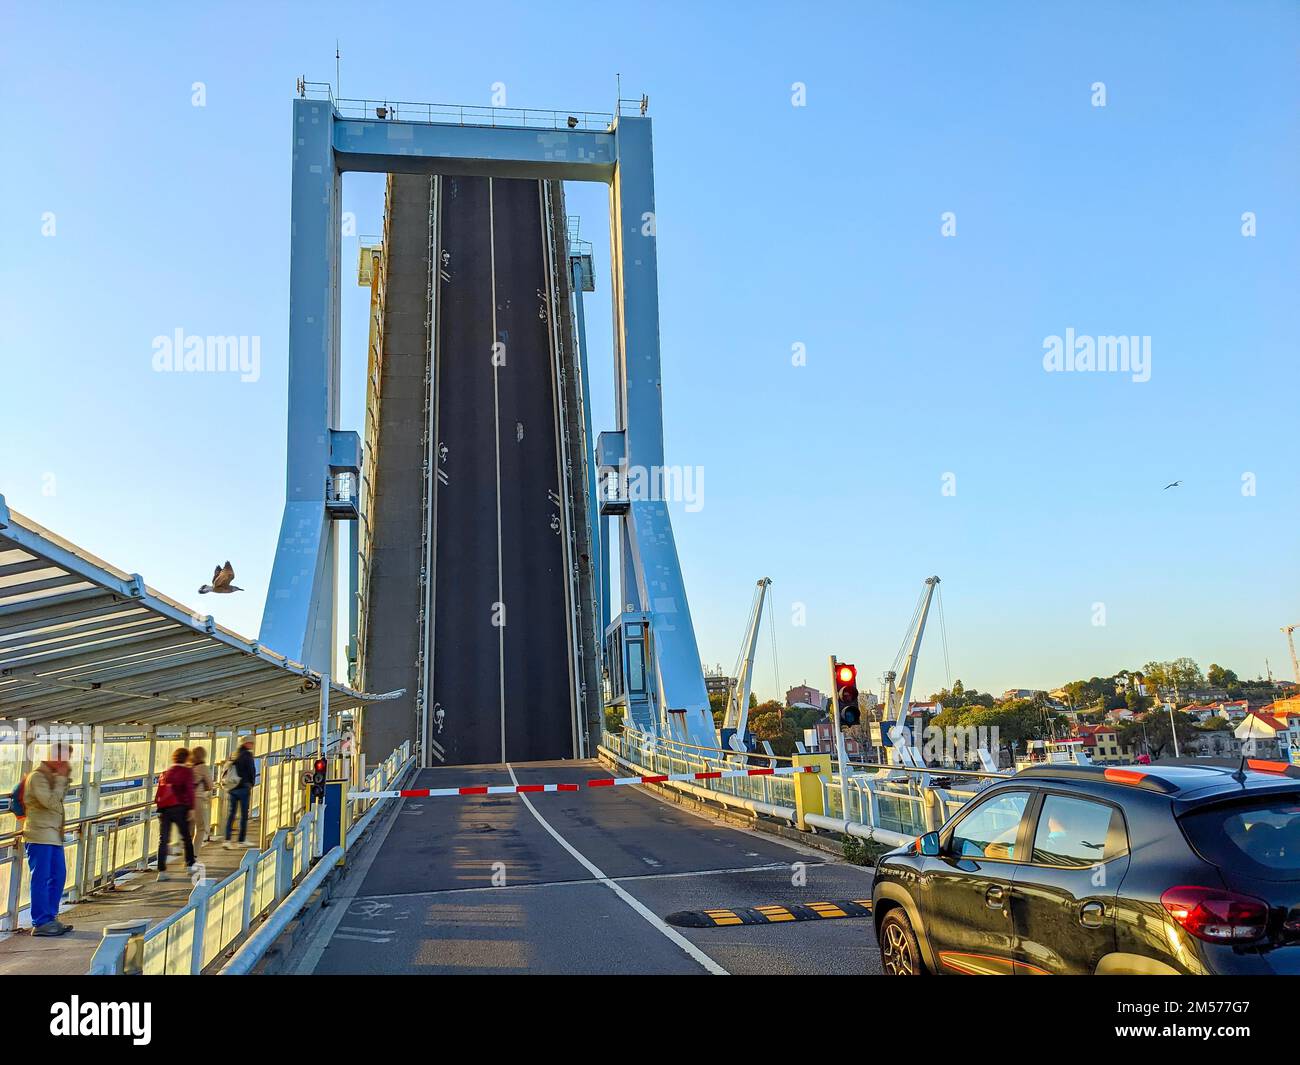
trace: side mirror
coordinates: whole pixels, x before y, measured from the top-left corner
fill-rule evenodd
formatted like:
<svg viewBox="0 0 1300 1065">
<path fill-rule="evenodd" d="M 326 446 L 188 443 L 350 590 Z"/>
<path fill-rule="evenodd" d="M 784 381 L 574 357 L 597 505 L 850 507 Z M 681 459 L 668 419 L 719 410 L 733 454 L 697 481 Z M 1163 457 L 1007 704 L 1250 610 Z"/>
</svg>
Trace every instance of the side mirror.
<svg viewBox="0 0 1300 1065">
<path fill-rule="evenodd" d="M 915 844 L 915 853 L 922 856 L 936 857 L 940 855 L 940 840 L 938 832 L 929 832 L 918 838 Z"/>
</svg>

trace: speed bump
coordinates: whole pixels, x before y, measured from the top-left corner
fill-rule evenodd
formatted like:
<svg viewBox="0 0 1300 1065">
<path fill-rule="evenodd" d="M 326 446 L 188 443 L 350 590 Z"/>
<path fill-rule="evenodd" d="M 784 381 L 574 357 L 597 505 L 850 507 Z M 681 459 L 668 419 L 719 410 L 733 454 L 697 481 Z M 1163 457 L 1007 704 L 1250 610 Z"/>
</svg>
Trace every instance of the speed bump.
<svg viewBox="0 0 1300 1065">
<path fill-rule="evenodd" d="M 824 919 L 859 918 L 872 915 L 872 904 L 870 899 L 828 901 L 782 905 L 778 904 L 744 908 L 715 908 L 696 911 L 682 911 L 671 914 L 663 919 L 669 924 L 680 927 L 701 928 L 770 924 Z"/>
</svg>

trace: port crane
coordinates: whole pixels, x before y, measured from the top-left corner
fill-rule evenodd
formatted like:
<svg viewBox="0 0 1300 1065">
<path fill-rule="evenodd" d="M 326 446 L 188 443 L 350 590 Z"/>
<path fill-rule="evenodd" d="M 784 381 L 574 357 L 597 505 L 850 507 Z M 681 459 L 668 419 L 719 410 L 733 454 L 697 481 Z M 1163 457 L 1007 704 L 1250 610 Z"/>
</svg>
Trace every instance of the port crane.
<svg viewBox="0 0 1300 1065">
<path fill-rule="evenodd" d="M 904 641 L 906 657 L 899 671 L 892 669 L 885 673 L 885 706 L 882 720 L 887 723 L 893 737 L 902 737 L 902 730 L 910 703 L 920 646 L 934 593 L 940 583 L 938 575 L 925 578 L 925 587 L 919 598 L 908 637 Z M 888 749 L 891 764 L 921 765 L 915 745 L 899 746 L 897 741 Z M 900 648 L 900 658 L 904 651 Z"/>
<path fill-rule="evenodd" d="M 747 729 L 749 706 L 756 646 L 767 589 L 772 583 L 770 578 L 764 577 L 757 581 L 750 617 L 738 657 L 734 683 L 730 685 L 723 721 L 722 730 L 735 729 L 729 740 L 730 749 L 740 753 L 747 751 L 744 739 Z"/>
<path fill-rule="evenodd" d="M 1280 630 L 1286 635 L 1295 679 L 1300 684 L 1300 661 L 1297 660 L 1297 655 L 1293 635 L 1293 631 L 1298 627 L 1300 627 L 1300 623 L 1283 626 Z"/>
</svg>

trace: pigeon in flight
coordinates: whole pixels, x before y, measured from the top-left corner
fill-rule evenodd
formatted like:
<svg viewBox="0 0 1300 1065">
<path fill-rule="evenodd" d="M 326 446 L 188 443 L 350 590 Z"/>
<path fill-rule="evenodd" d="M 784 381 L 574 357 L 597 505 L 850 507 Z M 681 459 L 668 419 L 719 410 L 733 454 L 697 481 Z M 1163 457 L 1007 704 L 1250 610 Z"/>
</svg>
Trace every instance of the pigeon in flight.
<svg viewBox="0 0 1300 1065">
<path fill-rule="evenodd" d="M 205 584 L 198 589 L 199 594 L 205 594 L 210 592 L 220 594 L 242 591 L 240 587 L 233 585 L 234 572 L 230 562 L 226 561 L 224 566 L 215 567 L 211 585 Z"/>
<path fill-rule="evenodd" d="M 1169 488 L 1181 486 L 1182 483 L 1180 479 L 1176 481 L 1166 485 L 1163 490 L 1168 490 Z"/>
</svg>

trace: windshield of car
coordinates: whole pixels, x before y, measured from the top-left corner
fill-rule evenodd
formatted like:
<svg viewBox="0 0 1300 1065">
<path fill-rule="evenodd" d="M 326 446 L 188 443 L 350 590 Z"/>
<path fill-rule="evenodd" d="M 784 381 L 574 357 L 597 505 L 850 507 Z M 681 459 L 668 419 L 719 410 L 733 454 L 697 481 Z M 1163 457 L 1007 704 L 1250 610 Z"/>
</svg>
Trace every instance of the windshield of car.
<svg viewBox="0 0 1300 1065">
<path fill-rule="evenodd" d="M 1193 845 L 1202 856 L 1219 866 L 1235 868 L 1246 875 L 1268 880 L 1300 880 L 1300 791 L 1196 810 L 1183 817 L 1182 823 Z"/>
</svg>

